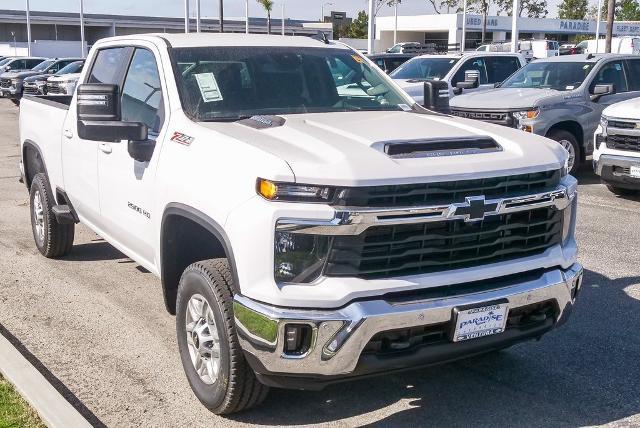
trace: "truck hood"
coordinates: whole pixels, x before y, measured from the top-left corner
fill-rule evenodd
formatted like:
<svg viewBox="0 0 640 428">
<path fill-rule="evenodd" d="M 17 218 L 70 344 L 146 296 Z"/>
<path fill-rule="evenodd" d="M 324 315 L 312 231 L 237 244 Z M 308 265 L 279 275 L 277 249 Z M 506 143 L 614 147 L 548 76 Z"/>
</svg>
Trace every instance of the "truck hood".
<svg viewBox="0 0 640 428">
<path fill-rule="evenodd" d="M 602 114 L 607 117 L 625 119 L 640 120 L 640 98 L 633 98 L 628 100 L 617 103 L 610 106 L 605 109 Z"/>
<path fill-rule="evenodd" d="M 544 104 L 547 99 L 561 96 L 562 92 L 551 89 L 517 88 L 497 88 L 486 91 L 469 93 L 460 95 L 451 99 L 450 106 L 463 109 L 477 109 L 490 110 L 528 108 Z"/>
<path fill-rule="evenodd" d="M 567 153 L 556 143 L 546 138 L 491 124 L 436 114 L 399 112 L 376 112 L 320 113 L 283 115 L 284 124 L 263 129 L 240 122 L 201 122 L 203 126 L 243 143 L 252 145 L 286 161 L 292 170 L 298 183 L 350 186 L 410 183 L 488 177 L 562 168 Z M 486 153 L 467 154 L 438 157 L 420 157 L 392 158 L 383 151 L 384 143 L 428 139 L 450 139 L 480 136 L 492 137 L 503 150 Z"/>
<path fill-rule="evenodd" d="M 40 74 L 42 74 L 41 72 L 28 70 L 18 71 L 13 71 L 13 70 L 7 73 L 4 73 L 2 77 L 11 78 L 17 78 L 24 79 L 24 78 Z"/>
<path fill-rule="evenodd" d="M 419 97 L 422 99 L 424 96 L 424 82 L 414 80 L 398 79 L 393 80 L 406 92 L 413 98 Z"/>
<path fill-rule="evenodd" d="M 66 73 L 68 74 L 58 75 L 53 75 L 47 80 L 50 82 L 65 82 L 74 81 L 79 79 L 81 73 Z"/>
</svg>

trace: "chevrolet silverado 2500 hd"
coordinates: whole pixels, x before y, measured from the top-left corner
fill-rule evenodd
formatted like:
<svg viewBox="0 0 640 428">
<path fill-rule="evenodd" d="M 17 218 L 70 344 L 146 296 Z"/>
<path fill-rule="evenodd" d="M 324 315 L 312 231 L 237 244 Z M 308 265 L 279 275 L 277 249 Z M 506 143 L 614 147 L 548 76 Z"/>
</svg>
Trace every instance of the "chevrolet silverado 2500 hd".
<svg viewBox="0 0 640 428">
<path fill-rule="evenodd" d="M 604 110 L 600 123 L 595 133 L 595 148 L 593 156 L 593 165 L 595 173 L 600 176 L 603 182 L 609 190 L 618 195 L 634 194 L 640 191 L 640 99 L 636 98 L 611 105 Z"/>
<path fill-rule="evenodd" d="M 418 105 L 368 59 L 342 44 L 299 37 L 217 34 L 141 35 L 104 39 L 94 44 L 73 96 L 24 97 L 20 118 L 23 178 L 30 190 L 32 226 L 36 246 L 45 257 L 59 257 L 72 250 L 75 222 L 81 222 L 161 279 L 166 307 L 176 318 L 178 347 L 186 375 L 197 398 L 215 413 L 231 413 L 260 403 L 270 386 L 309 389 L 361 376 L 433 364 L 507 347 L 522 340 L 538 338 L 567 319 L 583 279 L 574 234 L 577 198 L 576 180 L 567 173 L 567 152 L 549 140 L 512 129 L 436 113 Z"/>
</svg>

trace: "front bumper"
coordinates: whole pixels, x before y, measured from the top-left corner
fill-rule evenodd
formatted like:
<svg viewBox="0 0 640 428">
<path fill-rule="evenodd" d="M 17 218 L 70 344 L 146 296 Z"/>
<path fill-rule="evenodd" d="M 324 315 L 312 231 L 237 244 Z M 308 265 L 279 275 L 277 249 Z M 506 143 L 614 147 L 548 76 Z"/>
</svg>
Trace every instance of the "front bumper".
<svg viewBox="0 0 640 428">
<path fill-rule="evenodd" d="M 601 154 L 598 159 L 594 159 L 593 164 L 594 171 L 604 182 L 613 184 L 619 187 L 634 190 L 640 189 L 640 178 L 632 177 L 629 172 L 630 166 L 640 166 L 640 157 L 636 157 L 617 155 L 605 154 Z"/>
<path fill-rule="evenodd" d="M 234 300 L 234 311 L 239 339 L 248 361 L 262 382 L 273 386 L 314 389 L 330 383 L 355 377 L 411 368 L 448 361 L 504 347 L 527 339 L 538 338 L 568 317 L 582 283 L 583 269 L 577 262 L 568 269 L 553 269 L 503 281 L 498 277 L 490 286 L 471 283 L 468 288 L 463 284 L 454 289 L 432 288 L 413 293 L 408 297 L 389 295 L 375 299 L 355 301 L 336 310 L 303 310 L 270 306 L 236 294 Z M 508 329 L 501 334 L 455 343 L 447 340 L 436 344 L 423 345 L 390 355 L 380 356 L 363 352 L 372 338 L 378 333 L 402 329 L 441 325 L 453 329 L 455 307 L 485 306 L 490 302 L 507 300 L 510 311 L 541 303 L 550 303 L 554 308 L 554 315 L 533 327 Z M 310 346 L 301 354 L 292 355 L 285 352 L 285 327 L 291 324 L 309 326 L 311 333 Z"/>
</svg>

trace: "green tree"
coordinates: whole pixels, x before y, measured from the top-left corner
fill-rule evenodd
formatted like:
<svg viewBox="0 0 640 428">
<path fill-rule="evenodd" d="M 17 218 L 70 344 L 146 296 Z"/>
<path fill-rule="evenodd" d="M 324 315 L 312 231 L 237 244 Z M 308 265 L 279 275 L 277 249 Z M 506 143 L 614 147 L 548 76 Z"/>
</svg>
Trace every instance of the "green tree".
<svg viewBox="0 0 640 428">
<path fill-rule="evenodd" d="M 616 19 L 622 21 L 640 21 L 640 6 L 638 1 L 632 0 L 622 0 L 617 4 L 616 11 Z"/>
<path fill-rule="evenodd" d="M 267 14 L 267 34 L 271 34 L 271 13 L 273 9 L 274 4 L 274 0 L 257 0 L 257 1 L 265 10 Z"/>
<path fill-rule="evenodd" d="M 583 19 L 587 16 L 588 10 L 588 0 L 563 0 L 558 7 L 558 17 L 562 19 Z"/>
<path fill-rule="evenodd" d="M 345 37 L 350 38 L 367 38 L 368 32 L 368 14 L 363 10 L 359 12 L 358 11 L 358 15 L 346 29 L 345 33 Z"/>
<path fill-rule="evenodd" d="M 524 13 L 526 17 L 534 18 L 544 18 L 549 14 L 547 9 L 548 5 L 547 0 L 521 0 L 519 5 L 518 16 L 521 17 Z M 498 14 L 503 12 L 507 15 L 512 15 L 513 0 L 496 0 L 496 4 L 498 9 Z"/>
</svg>

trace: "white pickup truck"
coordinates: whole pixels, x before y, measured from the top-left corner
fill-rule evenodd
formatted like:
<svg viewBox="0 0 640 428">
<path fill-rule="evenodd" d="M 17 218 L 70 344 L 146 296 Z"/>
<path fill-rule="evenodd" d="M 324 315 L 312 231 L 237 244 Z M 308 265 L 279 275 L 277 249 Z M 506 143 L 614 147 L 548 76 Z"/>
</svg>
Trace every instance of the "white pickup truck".
<svg viewBox="0 0 640 428">
<path fill-rule="evenodd" d="M 20 112 L 21 170 L 30 195 L 33 234 L 37 248 L 46 257 L 61 257 L 72 250 L 75 223 L 81 222 L 161 279 L 167 310 L 176 315 L 177 341 L 185 373 L 196 396 L 213 412 L 221 414 L 239 411 L 260 403 L 270 386 L 309 389 L 356 377 L 418 367 L 501 349 L 523 340 L 536 339 L 568 319 L 583 278 L 575 238 L 577 181 L 567 173 L 567 152 L 550 140 L 505 127 L 443 115 L 419 106 L 368 59 L 342 44 L 310 38 L 202 33 L 123 36 L 101 40 L 93 46 L 73 96 L 25 97 Z"/>
<path fill-rule="evenodd" d="M 611 105 L 604 109 L 600 122 L 594 136 L 595 146 L 593 157 L 593 165 L 595 173 L 600 176 L 603 182 L 610 191 L 618 195 L 627 195 L 640 193 L 640 98 L 634 98 Z"/>
</svg>

